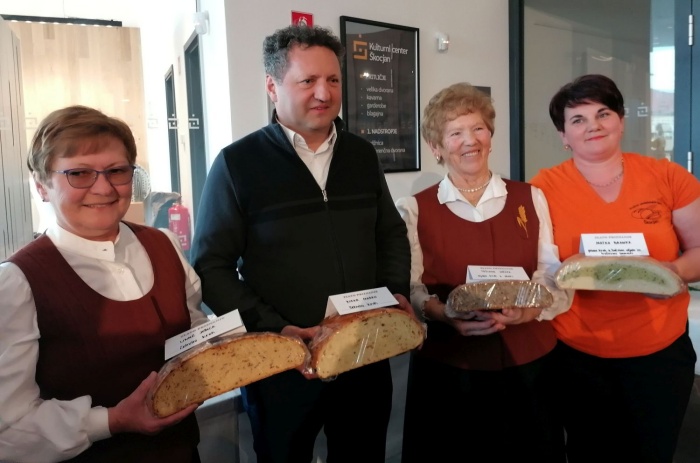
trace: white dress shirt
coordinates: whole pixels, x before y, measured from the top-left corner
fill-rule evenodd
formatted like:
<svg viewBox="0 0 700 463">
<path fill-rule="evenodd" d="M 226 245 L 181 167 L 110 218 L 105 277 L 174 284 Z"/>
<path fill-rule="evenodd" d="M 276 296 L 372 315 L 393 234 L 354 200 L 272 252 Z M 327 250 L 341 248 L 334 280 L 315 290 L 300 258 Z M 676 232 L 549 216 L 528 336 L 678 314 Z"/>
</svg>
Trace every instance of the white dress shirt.
<svg viewBox="0 0 700 463">
<path fill-rule="evenodd" d="M 322 190 L 325 191 L 329 168 L 332 158 L 334 145 L 337 138 L 336 124 L 332 124 L 332 129 L 327 139 L 320 145 L 316 151 L 312 151 L 308 146 L 304 138 L 296 132 L 280 123 L 281 126 L 298 155 L 308 168 Z"/>
<path fill-rule="evenodd" d="M 554 297 L 554 304 L 549 308 L 543 310 L 538 319 L 550 320 L 569 309 L 574 292 L 557 289 L 552 276 L 560 265 L 558 248 L 553 241 L 553 230 L 546 199 L 541 190 L 532 186 L 532 199 L 540 223 L 538 243 L 538 266 L 531 280 L 546 285 Z M 439 184 L 437 198 L 440 204 L 445 204 L 452 213 L 461 218 L 473 222 L 482 222 L 499 214 L 505 206 L 507 195 L 506 184 L 498 174 L 494 174 L 476 206 L 467 201 L 446 175 Z M 431 296 L 422 281 L 423 268 L 423 254 L 418 237 L 417 226 L 419 210 L 415 197 L 411 196 L 398 199 L 396 205 L 407 226 L 411 252 L 411 277 L 410 296 L 412 304 L 417 313 L 422 313 L 423 305 Z"/>
<path fill-rule="evenodd" d="M 38 386 L 35 380 L 40 334 L 37 323 L 36 309 L 30 287 L 23 273 L 13 263 L 3 262 L 0 268 L 0 461 L 15 460 L 38 462 L 60 461 L 75 456 L 89 447 L 92 442 L 110 437 L 107 409 L 103 407 L 92 407 L 92 397 L 84 396 L 69 401 L 40 399 Z M 69 264 L 88 285 L 104 297 L 119 301 L 128 301 L 143 297 L 153 287 L 154 279 L 152 267 L 145 249 L 128 226 L 121 223 L 119 236 L 114 243 L 93 241 L 81 238 L 55 225 L 51 225 L 46 233 Z M 208 321 L 206 315 L 200 310 L 201 298 L 201 287 L 199 278 L 182 254 L 177 237 L 168 230 L 163 230 L 177 251 L 185 271 L 185 279 L 187 303 L 193 327 Z"/>
</svg>

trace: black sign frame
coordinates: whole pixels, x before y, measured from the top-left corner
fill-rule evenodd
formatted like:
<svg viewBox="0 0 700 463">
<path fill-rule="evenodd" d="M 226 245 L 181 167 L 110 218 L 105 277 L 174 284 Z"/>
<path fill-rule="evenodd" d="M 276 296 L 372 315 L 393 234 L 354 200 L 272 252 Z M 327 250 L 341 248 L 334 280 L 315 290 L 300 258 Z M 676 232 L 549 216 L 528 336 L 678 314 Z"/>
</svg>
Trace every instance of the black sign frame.
<svg viewBox="0 0 700 463">
<path fill-rule="evenodd" d="M 346 50 L 343 71 L 343 117 L 347 130 L 369 141 L 374 145 L 385 173 L 416 171 L 421 171 L 419 113 L 419 28 L 409 27 L 345 16 L 340 16 L 341 41 Z"/>
</svg>

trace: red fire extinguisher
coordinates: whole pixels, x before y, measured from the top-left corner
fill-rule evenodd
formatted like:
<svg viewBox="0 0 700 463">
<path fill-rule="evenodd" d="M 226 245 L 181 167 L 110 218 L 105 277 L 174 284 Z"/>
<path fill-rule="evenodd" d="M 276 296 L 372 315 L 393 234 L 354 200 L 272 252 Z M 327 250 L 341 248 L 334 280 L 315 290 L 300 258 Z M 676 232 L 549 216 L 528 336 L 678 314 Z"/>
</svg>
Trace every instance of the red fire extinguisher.
<svg viewBox="0 0 700 463">
<path fill-rule="evenodd" d="M 191 221 L 189 212 L 187 208 L 179 202 L 175 202 L 168 210 L 169 229 L 176 234 L 181 244 L 183 251 L 187 251 L 190 249 L 191 241 Z"/>
</svg>

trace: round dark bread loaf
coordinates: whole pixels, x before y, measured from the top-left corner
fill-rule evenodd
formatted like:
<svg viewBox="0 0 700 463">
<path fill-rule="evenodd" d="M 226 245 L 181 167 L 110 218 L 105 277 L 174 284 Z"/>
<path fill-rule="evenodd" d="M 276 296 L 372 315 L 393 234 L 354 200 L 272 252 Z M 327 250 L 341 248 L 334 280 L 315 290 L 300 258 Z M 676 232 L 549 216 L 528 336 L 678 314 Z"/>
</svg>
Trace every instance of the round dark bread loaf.
<svg viewBox="0 0 700 463">
<path fill-rule="evenodd" d="M 504 308 L 547 308 L 553 304 L 553 297 L 549 290 L 543 285 L 532 281 L 508 280 L 501 281 L 475 282 L 462 284 L 451 291 L 447 299 L 445 312 L 449 316 L 456 314 L 477 310 L 500 310 Z"/>
</svg>

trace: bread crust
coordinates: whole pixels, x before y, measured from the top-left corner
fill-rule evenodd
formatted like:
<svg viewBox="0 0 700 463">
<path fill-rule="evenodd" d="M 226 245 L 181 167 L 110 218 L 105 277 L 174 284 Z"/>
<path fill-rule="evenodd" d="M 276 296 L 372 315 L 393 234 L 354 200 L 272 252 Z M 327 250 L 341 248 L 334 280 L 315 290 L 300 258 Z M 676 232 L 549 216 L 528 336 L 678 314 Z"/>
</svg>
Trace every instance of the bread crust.
<svg viewBox="0 0 700 463">
<path fill-rule="evenodd" d="M 334 377 L 341 373 L 404 353 L 421 345 L 425 338 L 426 330 L 422 324 L 403 310 L 391 308 L 382 308 L 329 317 L 320 324 L 321 329 L 309 346 L 311 354 L 310 367 L 322 380 Z"/>
<path fill-rule="evenodd" d="M 299 339 L 271 332 L 239 334 L 218 339 L 197 347 L 172 359 L 161 368 L 155 385 L 150 395 L 151 408 L 155 415 L 161 417 L 168 416 L 189 406 L 278 373 L 295 368 L 302 368 L 308 360 L 309 354 L 305 344 Z"/>
<path fill-rule="evenodd" d="M 453 317 L 459 314 L 477 310 L 500 310 L 504 308 L 536 308 L 541 309 L 550 307 L 554 303 L 553 294 L 543 285 L 532 281 L 508 280 L 501 280 L 497 281 L 485 281 L 466 283 L 453 289 L 448 296 L 445 311 L 447 315 Z"/>
</svg>

